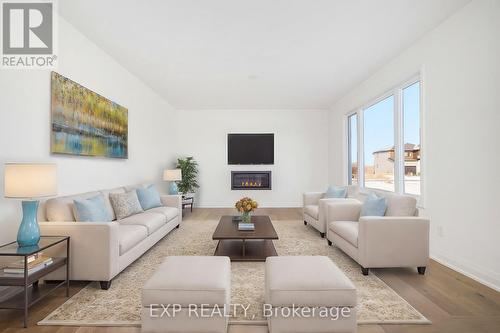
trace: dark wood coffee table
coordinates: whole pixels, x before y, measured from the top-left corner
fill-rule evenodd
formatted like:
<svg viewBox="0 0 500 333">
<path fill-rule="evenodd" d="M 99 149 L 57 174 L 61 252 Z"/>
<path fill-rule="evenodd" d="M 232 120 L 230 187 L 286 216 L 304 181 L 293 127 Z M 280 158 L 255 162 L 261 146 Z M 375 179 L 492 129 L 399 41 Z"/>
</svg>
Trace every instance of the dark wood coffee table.
<svg viewBox="0 0 500 333">
<path fill-rule="evenodd" d="M 272 240 L 279 238 L 273 226 L 269 216 L 251 216 L 252 221 L 255 225 L 255 230 L 251 231 L 242 231 L 238 230 L 238 221 L 233 221 L 232 216 L 222 216 L 212 238 L 219 241 L 216 249 L 214 255 L 219 256 L 226 256 L 230 257 L 231 261 L 265 261 L 268 256 L 278 256 Z"/>
</svg>

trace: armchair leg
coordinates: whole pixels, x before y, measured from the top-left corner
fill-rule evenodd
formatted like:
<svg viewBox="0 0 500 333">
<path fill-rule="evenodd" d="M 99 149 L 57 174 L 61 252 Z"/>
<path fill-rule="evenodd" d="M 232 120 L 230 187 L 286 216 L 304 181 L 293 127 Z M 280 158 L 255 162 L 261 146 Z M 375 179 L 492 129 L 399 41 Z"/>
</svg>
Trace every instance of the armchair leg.
<svg viewBox="0 0 500 333">
<path fill-rule="evenodd" d="M 369 275 L 369 268 L 367 268 L 361 267 L 362 274 L 365 276 Z"/>
<path fill-rule="evenodd" d="M 426 268 L 425 266 L 421 267 L 417 267 L 418 273 L 418 274 L 423 275 L 425 274 Z"/>
<path fill-rule="evenodd" d="M 304 225 L 307 225 L 307 221 L 304 221 Z"/>
<path fill-rule="evenodd" d="M 329 246 L 332 246 L 333 243 L 331 242 L 333 241 L 327 240 Z"/>
<path fill-rule="evenodd" d="M 112 280 L 108 281 L 100 281 L 100 286 L 102 290 L 108 290 L 110 288 L 112 281 Z"/>
<path fill-rule="evenodd" d="M 325 238 L 325 233 L 323 232 L 324 233 L 320 233 L 321 237 L 321 238 Z"/>
<path fill-rule="evenodd" d="M 179 224 L 176 226 L 177 230 L 180 226 L 180 224 Z"/>
</svg>

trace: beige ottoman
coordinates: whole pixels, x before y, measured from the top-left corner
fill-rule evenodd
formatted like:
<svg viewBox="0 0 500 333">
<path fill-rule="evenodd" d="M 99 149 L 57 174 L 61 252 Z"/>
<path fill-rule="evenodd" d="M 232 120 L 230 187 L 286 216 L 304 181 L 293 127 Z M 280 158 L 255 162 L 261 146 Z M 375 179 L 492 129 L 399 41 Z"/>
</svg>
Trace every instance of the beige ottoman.
<svg viewBox="0 0 500 333">
<path fill-rule="evenodd" d="M 142 294 L 142 332 L 153 333 L 221 333 L 227 331 L 227 317 L 218 313 L 224 314 L 224 307 L 229 308 L 230 300 L 231 276 L 230 262 L 229 257 L 173 256 L 167 258 L 143 287 Z"/>
<path fill-rule="evenodd" d="M 276 333 L 287 332 L 313 333 L 357 332 L 356 311 L 355 307 L 357 302 L 355 286 L 345 275 L 327 256 L 283 256 L 281 257 L 268 257 L 266 261 L 266 303 L 263 314 L 268 318 L 269 333 Z"/>
</svg>

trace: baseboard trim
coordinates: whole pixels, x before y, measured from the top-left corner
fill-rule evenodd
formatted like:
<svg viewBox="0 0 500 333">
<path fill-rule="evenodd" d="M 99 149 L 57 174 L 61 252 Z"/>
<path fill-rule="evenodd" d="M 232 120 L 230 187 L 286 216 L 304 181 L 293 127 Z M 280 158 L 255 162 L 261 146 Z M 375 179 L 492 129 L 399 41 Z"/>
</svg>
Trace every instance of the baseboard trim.
<svg viewBox="0 0 500 333">
<path fill-rule="evenodd" d="M 465 265 L 455 260 L 444 254 L 433 251 L 431 254 L 431 258 L 441 264 L 470 278 L 500 293 L 500 277 L 496 276 L 495 272 L 490 272 L 490 270 L 477 267 L 476 269 L 473 264 Z"/>
</svg>

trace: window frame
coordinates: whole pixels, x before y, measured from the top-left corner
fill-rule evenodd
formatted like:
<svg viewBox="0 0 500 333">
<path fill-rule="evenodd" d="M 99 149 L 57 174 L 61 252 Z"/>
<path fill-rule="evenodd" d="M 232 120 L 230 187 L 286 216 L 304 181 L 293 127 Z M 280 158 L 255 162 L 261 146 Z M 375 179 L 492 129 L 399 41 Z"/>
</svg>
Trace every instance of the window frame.
<svg viewBox="0 0 500 333">
<path fill-rule="evenodd" d="M 344 115 L 345 143 L 344 169 L 345 173 L 344 179 L 346 179 L 349 185 L 352 179 L 349 179 L 351 165 L 349 157 L 350 151 L 349 118 L 356 114 L 357 126 L 357 152 L 358 174 L 358 184 L 361 193 L 367 193 L 371 191 L 379 192 L 403 194 L 415 197 L 418 201 L 419 207 L 424 207 L 425 169 L 424 120 L 424 79 L 422 70 L 408 79 L 401 82 L 392 88 L 354 109 Z M 394 97 L 394 134 L 395 156 L 396 156 L 394 168 L 394 192 L 386 190 L 365 187 L 364 139 L 364 111 L 374 105 L 393 95 Z M 419 110 L 420 160 L 420 195 L 417 195 L 405 192 L 404 152 L 404 121 L 403 98 L 403 90 L 419 81 Z"/>
</svg>

